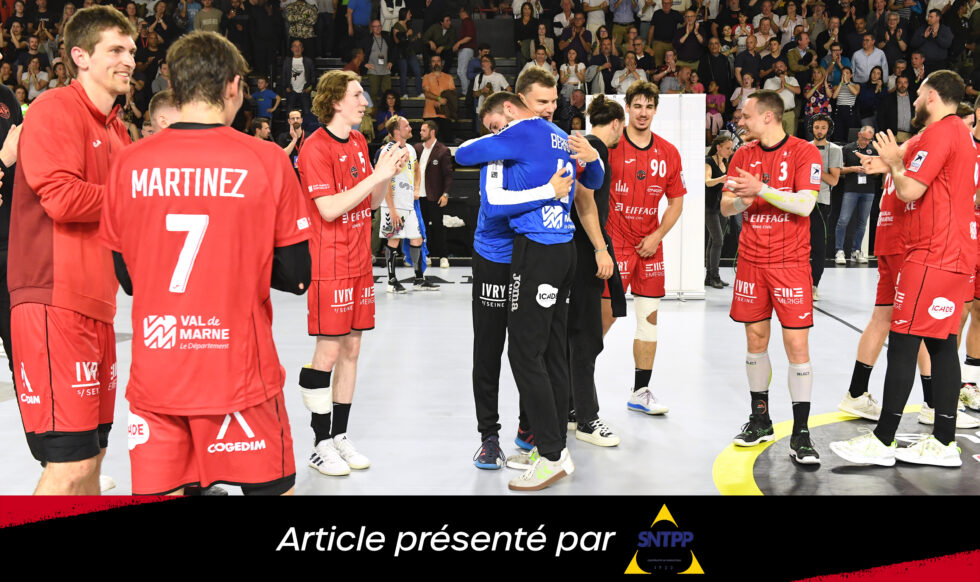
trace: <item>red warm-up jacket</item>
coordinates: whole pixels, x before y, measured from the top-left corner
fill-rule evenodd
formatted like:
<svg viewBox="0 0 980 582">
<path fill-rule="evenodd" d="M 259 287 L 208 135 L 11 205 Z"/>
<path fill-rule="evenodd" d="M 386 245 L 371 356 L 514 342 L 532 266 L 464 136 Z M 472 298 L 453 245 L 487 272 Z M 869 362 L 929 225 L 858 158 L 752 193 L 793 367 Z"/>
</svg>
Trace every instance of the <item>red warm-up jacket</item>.
<svg viewBox="0 0 980 582">
<path fill-rule="evenodd" d="M 32 103 L 26 115 L 20 138 L 12 204 L 8 261 L 8 283 L 12 307 L 24 303 L 38 303 L 68 309 L 111 325 L 115 313 L 117 285 L 110 251 L 100 243 L 98 236 L 101 207 L 111 160 L 130 140 L 124 125 L 116 116 L 118 107 L 106 117 L 90 100 L 79 82 L 73 81 L 68 87 L 49 90 Z"/>
</svg>

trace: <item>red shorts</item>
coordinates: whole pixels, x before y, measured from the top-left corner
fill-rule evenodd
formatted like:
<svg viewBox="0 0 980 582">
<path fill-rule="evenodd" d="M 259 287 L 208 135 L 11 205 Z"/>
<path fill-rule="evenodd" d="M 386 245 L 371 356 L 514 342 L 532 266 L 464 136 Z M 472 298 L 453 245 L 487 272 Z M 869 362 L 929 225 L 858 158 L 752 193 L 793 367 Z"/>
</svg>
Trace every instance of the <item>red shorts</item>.
<svg viewBox="0 0 980 582">
<path fill-rule="evenodd" d="M 902 267 L 897 283 L 891 326 L 892 331 L 904 334 L 942 339 L 958 332 L 963 301 L 972 288 L 970 275 L 939 270 L 915 263 L 906 262 Z"/>
<path fill-rule="evenodd" d="M 875 306 L 891 306 L 894 302 L 896 284 L 899 272 L 904 262 L 904 254 L 894 254 L 877 256 L 879 277 L 876 295 Z"/>
<path fill-rule="evenodd" d="M 972 296 L 967 299 L 968 302 L 973 299 L 980 300 L 980 264 L 979 262 L 973 276 Z"/>
<path fill-rule="evenodd" d="M 198 484 L 205 488 L 216 482 L 235 484 L 267 484 L 293 477 L 295 470 L 292 439 L 283 396 L 281 392 L 275 397 L 243 411 L 226 414 L 187 416 L 159 414 L 130 407 L 128 426 L 128 436 L 132 473 L 132 490 L 134 494 L 159 494 L 171 492 L 186 485 Z"/>
<path fill-rule="evenodd" d="M 745 323 L 753 323 L 771 318 L 774 309 L 783 328 L 792 329 L 810 328 L 813 324 L 812 277 L 810 265 L 794 267 L 771 268 L 758 265 L 745 261 L 739 261 L 737 267 L 733 299 L 730 316 L 735 321 Z"/>
<path fill-rule="evenodd" d="M 46 460 L 63 462 L 87 459 L 98 454 L 102 441 L 92 451 L 96 430 L 106 436 L 113 419 L 116 388 L 116 364 L 115 337 L 112 325 L 67 309 L 35 303 L 25 303 L 13 307 L 11 313 L 11 333 L 17 394 L 25 431 L 28 435 L 82 433 L 87 446 L 73 445 L 74 452 L 66 450 L 63 443 L 57 456 L 47 455 Z"/>
<path fill-rule="evenodd" d="M 308 334 L 318 336 L 342 336 L 354 331 L 361 331 L 373 329 L 375 325 L 375 290 L 373 274 L 368 274 L 361 277 L 348 279 L 312 281 L 307 294 L 308 300 Z"/>
<path fill-rule="evenodd" d="M 662 253 L 658 252 L 653 257 L 641 258 L 633 247 L 613 247 L 624 290 L 629 291 L 636 296 L 655 298 L 665 297 L 664 270 L 664 264 Z M 603 293 L 603 298 L 609 299 L 610 295 L 607 281 Z"/>
</svg>

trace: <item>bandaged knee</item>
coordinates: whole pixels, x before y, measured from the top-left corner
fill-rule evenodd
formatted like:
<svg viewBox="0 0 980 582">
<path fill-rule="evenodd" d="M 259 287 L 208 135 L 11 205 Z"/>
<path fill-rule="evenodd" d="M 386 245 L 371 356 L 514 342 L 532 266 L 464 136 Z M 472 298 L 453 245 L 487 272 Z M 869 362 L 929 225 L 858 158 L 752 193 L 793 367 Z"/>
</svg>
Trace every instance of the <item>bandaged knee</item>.
<svg viewBox="0 0 980 582">
<path fill-rule="evenodd" d="M 656 313 L 659 307 L 660 298 L 638 297 L 634 298 L 634 307 L 637 324 L 636 328 L 635 339 L 646 342 L 657 342 L 657 325 L 649 321 L 649 316 Z"/>
<path fill-rule="evenodd" d="M 316 414 L 328 414 L 332 412 L 332 389 L 330 385 L 330 372 L 313 369 L 309 366 L 305 366 L 301 371 L 299 380 L 300 390 L 304 404 L 308 410 Z"/>
</svg>

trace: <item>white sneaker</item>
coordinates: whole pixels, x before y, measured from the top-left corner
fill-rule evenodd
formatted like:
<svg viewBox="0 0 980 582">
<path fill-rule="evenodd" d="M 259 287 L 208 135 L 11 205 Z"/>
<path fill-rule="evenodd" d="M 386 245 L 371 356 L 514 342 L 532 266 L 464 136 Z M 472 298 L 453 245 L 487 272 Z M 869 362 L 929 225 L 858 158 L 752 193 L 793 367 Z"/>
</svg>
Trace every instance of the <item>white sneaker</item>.
<svg viewBox="0 0 980 582">
<path fill-rule="evenodd" d="M 664 405 L 658 402 L 647 386 L 637 391 L 632 392 L 628 401 L 627 405 L 629 409 L 652 415 L 658 415 L 667 413 L 669 409 Z"/>
<path fill-rule="evenodd" d="M 881 407 L 873 397 L 867 391 L 860 396 L 856 398 L 851 397 L 849 393 L 845 393 L 844 397 L 838 407 L 839 410 L 847 414 L 875 421 L 879 420 L 881 411 Z"/>
<path fill-rule="evenodd" d="M 100 492 L 103 493 L 116 487 L 116 483 L 111 476 L 104 475 L 100 475 L 99 479 L 100 483 Z"/>
<path fill-rule="evenodd" d="M 959 467 L 963 464 L 960 455 L 960 448 L 956 445 L 955 440 L 948 445 L 942 445 L 934 436 L 930 435 L 925 439 L 907 448 L 900 448 L 895 451 L 895 459 L 909 463 L 931 465 L 947 467 Z"/>
<path fill-rule="evenodd" d="M 539 457 L 537 446 L 528 451 L 522 451 L 515 455 L 508 456 L 506 459 L 505 464 L 508 468 L 520 470 L 526 470 L 530 468 Z"/>
<path fill-rule="evenodd" d="M 366 469 L 370 467 L 370 460 L 365 456 L 358 452 L 350 440 L 345 433 L 333 437 L 334 444 L 341 458 L 348 464 L 351 469 L 360 470 Z"/>
<path fill-rule="evenodd" d="M 818 289 L 816 285 L 812 286 L 812 299 L 814 302 L 819 301 L 819 298 Z"/>
<path fill-rule="evenodd" d="M 837 250 L 835 257 L 835 264 L 842 265 L 846 265 L 847 261 L 846 256 L 843 250 Z"/>
<path fill-rule="evenodd" d="M 616 446 L 620 444 L 620 437 L 614 433 L 602 419 L 598 419 L 590 422 L 577 425 L 575 435 L 577 439 L 599 446 L 606 447 Z"/>
<path fill-rule="evenodd" d="M 865 434 L 846 441 L 837 441 L 829 443 L 831 450 L 840 457 L 852 463 L 865 464 L 873 464 L 885 466 L 894 466 L 895 462 L 897 444 L 893 441 L 889 447 L 885 445 L 870 431 Z"/>
<path fill-rule="evenodd" d="M 446 269 L 450 268 L 450 263 L 448 259 L 449 258 L 443 257 L 440 260 L 440 268 L 446 268 Z"/>
<path fill-rule="evenodd" d="M 960 400 L 963 405 L 973 410 L 980 410 L 980 389 L 974 384 L 964 384 L 960 392 Z"/>
<path fill-rule="evenodd" d="M 309 460 L 309 465 L 324 475 L 333 476 L 340 476 L 349 475 L 351 470 L 349 466 L 340 455 L 334 443 L 333 439 L 324 439 L 315 446 Z"/>
<path fill-rule="evenodd" d="M 965 413 L 965 408 L 962 403 L 958 403 L 958 407 L 955 427 L 963 429 L 975 428 L 980 427 L 980 420 L 972 416 Z M 918 422 L 927 425 L 934 425 L 935 421 L 935 410 L 923 402 L 918 418 Z"/>
<path fill-rule="evenodd" d="M 545 488 L 574 472 L 574 467 L 568 449 L 564 448 L 561 452 L 560 458 L 556 461 L 550 461 L 546 458 L 541 456 L 537 457 L 532 466 L 526 470 L 520 475 L 509 482 L 509 489 L 517 491 L 537 491 Z"/>
<path fill-rule="evenodd" d="M 868 260 L 861 250 L 854 250 L 851 255 L 851 259 L 857 263 L 862 264 L 867 264 Z"/>
</svg>

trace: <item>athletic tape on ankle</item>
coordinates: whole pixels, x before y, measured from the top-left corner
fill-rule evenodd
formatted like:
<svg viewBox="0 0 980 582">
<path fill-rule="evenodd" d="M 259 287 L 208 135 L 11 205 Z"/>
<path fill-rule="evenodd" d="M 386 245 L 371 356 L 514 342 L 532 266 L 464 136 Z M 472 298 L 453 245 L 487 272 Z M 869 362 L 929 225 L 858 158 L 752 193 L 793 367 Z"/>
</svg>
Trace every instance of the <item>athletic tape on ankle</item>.
<svg viewBox="0 0 980 582">
<path fill-rule="evenodd" d="M 652 314 L 657 312 L 659 305 L 660 299 L 656 298 L 642 297 L 638 296 L 634 298 L 634 307 L 637 323 L 635 335 L 635 339 L 646 342 L 657 342 L 657 325 L 649 322 L 648 317 Z"/>
</svg>

